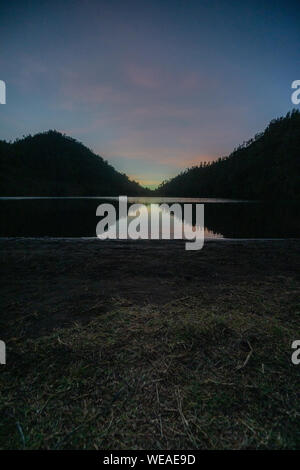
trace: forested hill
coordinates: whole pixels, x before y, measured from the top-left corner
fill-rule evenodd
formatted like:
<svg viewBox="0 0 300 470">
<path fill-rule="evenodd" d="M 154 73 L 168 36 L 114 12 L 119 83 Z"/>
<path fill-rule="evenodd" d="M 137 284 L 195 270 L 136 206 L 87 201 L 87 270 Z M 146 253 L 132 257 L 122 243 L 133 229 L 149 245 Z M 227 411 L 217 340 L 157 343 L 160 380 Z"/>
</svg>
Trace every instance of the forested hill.
<svg viewBox="0 0 300 470">
<path fill-rule="evenodd" d="M 259 199 L 281 198 L 286 199 L 300 199 L 300 114 L 299 110 L 294 110 L 283 117 L 271 121 L 265 131 L 259 134 L 233 151 L 228 157 L 221 158 L 211 163 L 203 163 L 188 169 L 168 181 L 162 183 L 156 191 L 157 195 L 164 196 L 211 197 Z"/>
<path fill-rule="evenodd" d="M 0 186 L 0 196 L 95 196 L 130 195 L 146 195 L 148 191 L 135 182 L 129 180 L 127 176 L 118 172 L 101 157 L 95 154 L 81 143 L 56 131 L 47 132 L 25 137 L 12 143 L 0 141 L 0 169 L 1 173 Z"/>
</svg>

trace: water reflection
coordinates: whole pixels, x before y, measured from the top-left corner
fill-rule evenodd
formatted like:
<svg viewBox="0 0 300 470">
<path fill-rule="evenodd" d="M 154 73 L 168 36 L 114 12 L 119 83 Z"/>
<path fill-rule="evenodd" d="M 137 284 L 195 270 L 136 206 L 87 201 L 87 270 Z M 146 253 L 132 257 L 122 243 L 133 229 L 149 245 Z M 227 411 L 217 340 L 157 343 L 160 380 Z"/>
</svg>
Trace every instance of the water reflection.
<svg viewBox="0 0 300 470">
<path fill-rule="evenodd" d="M 205 238 L 298 238 L 300 234 L 300 214 L 299 203 L 285 202 L 270 203 L 248 202 L 208 199 L 152 198 L 128 198 L 128 203 L 146 203 L 150 210 L 149 204 L 171 203 L 178 202 L 182 208 L 184 203 L 204 203 Z M 5 237 L 13 236 L 26 237 L 96 237 L 95 228 L 100 218 L 95 216 L 97 206 L 103 202 L 109 202 L 114 205 L 118 215 L 118 201 L 114 198 L 57 198 L 5 199 L 1 198 L 0 203 L 0 236 Z M 171 233 L 174 226 L 171 223 Z"/>
</svg>

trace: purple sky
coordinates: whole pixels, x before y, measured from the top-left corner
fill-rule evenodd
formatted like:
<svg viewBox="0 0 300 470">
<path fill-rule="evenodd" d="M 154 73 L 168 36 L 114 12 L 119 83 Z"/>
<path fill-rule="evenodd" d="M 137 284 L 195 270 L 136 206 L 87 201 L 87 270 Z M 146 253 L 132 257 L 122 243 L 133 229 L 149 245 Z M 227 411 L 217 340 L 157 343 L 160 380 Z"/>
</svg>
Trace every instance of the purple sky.
<svg viewBox="0 0 300 470">
<path fill-rule="evenodd" d="M 7 2 L 0 7 L 1 29 L 0 79 L 5 80 L 7 88 L 7 104 L 0 106 L 1 131 L 0 138 L 8 140 L 50 129 L 60 130 L 81 141 L 108 160 L 118 169 L 144 184 L 152 187 L 194 163 L 213 159 L 231 152 L 233 148 L 263 129 L 271 119 L 284 114 L 291 109 L 291 82 L 300 78 L 300 2 L 284 1 L 166 1 L 145 0 L 135 1 L 40 1 Z"/>
</svg>

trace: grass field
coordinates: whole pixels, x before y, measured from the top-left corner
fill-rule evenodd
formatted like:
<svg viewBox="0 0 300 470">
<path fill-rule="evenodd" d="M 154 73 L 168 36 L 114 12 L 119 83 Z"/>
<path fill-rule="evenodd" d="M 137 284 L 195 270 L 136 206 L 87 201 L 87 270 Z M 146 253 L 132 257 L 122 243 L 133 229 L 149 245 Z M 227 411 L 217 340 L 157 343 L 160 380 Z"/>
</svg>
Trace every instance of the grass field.
<svg viewBox="0 0 300 470">
<path fill-rule="evenodd" d="M 300 290 L 299 279 L 300 241 L 235 243 L 225 242 L 210 242 L 199 252 L 185 252 L 181 243 L 120 243 L 8 240 L 2 242 L 1 260 L 5 274 L 2 284 L 1 338 L 7 343 L 7 364 L 0 367 L 0 448 L 6 449 L 300 449 L 299 367 L 291 363 L 291 341 L 300 338 Z"/>
</svg>

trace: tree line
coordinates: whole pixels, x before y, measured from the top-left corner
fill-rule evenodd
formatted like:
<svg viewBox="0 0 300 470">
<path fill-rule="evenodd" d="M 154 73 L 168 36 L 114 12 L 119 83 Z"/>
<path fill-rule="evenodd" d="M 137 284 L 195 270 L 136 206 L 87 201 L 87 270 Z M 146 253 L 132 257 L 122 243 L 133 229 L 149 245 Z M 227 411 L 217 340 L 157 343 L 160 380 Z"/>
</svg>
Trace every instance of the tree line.
<svg viewBox="0 0 300 470">
<path fill-rule="evenodd" d="M 179 175 L 161 184 L 156 191 L 157 195 L 163 196 L 198 197 L 212 197 L 254 199 L 271 199 L 275 198 L 294 199 L 300 199 L 300 111 L 293 110 L 284 117 L 272 120 L 263 133 L 258 134 L 253 138 L 236 148 L 230 155 L 211 162 L 204 162 L 182 171 Z"/>
</svg>

